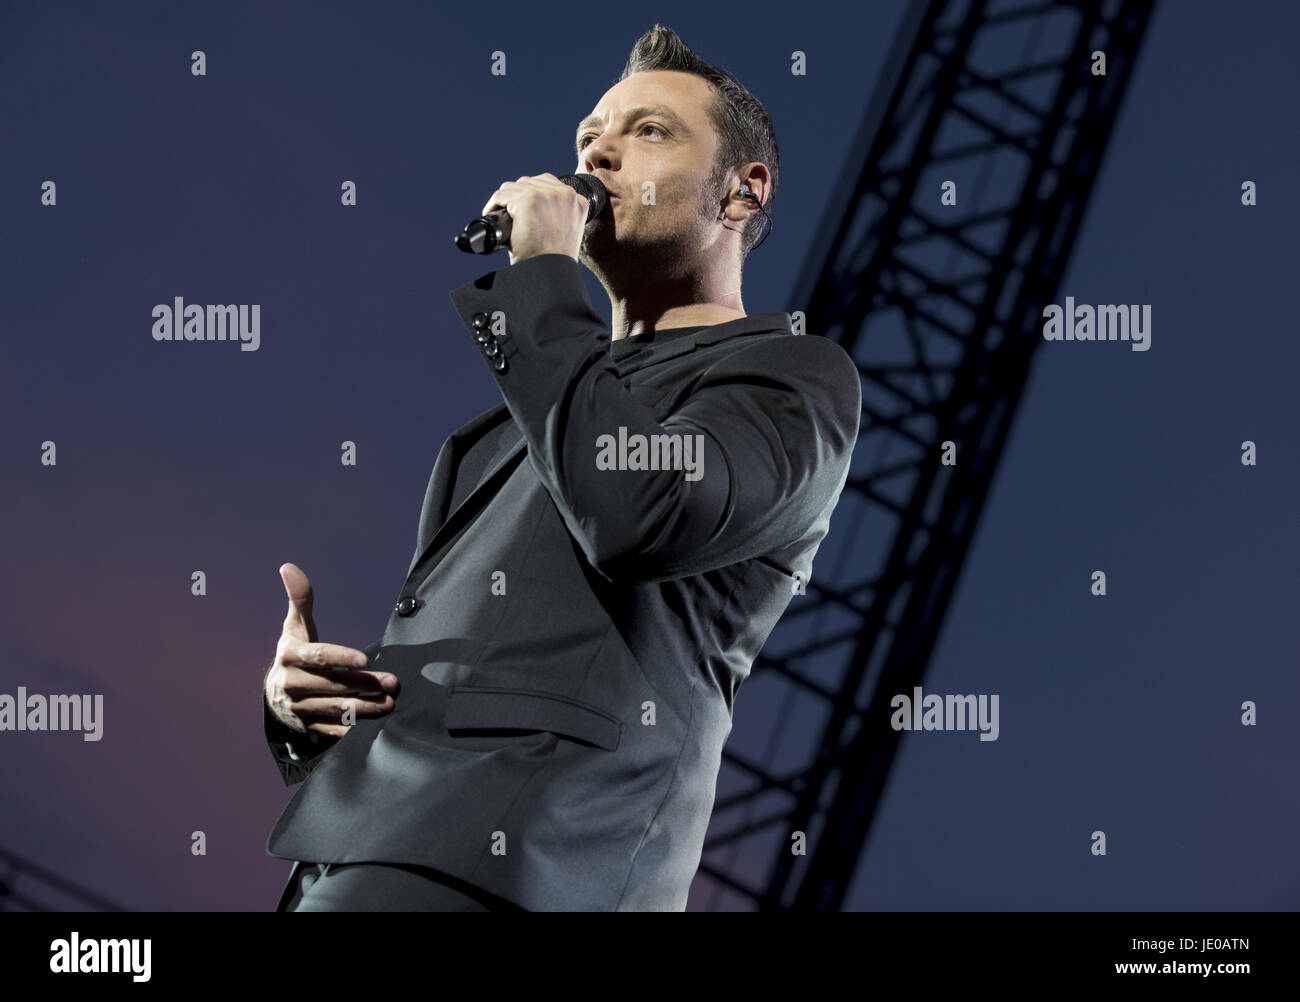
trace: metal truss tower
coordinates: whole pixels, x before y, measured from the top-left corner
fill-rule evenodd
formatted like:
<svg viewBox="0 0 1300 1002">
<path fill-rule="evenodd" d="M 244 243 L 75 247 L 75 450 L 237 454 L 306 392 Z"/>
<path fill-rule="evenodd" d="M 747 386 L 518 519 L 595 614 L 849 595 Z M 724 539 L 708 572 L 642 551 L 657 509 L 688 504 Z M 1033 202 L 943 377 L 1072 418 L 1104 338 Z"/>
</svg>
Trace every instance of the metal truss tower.
<svg viewBox="0 0 1300 1002">
<path fill-rule="evenodd" d="M 122 907 L 34 863 L 0 847 L 0 912 L 9 911 L 33 912 L 38 911 L 124 911 Z"/>
<path fill-rule="evenodd" d="M 805 594 L 795 596 L 740 692 L 769 687 L 767 702 L 782 707 L 771 719 L 754 719 L 755 699 L 738 695 L 737 725 L 724 753 L 713 817 L 692 899 L 707 908 L 837 910 L 842 906 L 901 736 L 889 726 L 891 696 L 920 686 L 1041 336 L 1042 308 L 1053 302 L 1153 9 L 1154 0 L 1058 0 L 996 3 L 983 0 L 931 0 L 910 5 L 818 233 L 829 237 L 810 256 L 792 297 L 791 312 L 805 311 L 807 333 L 829 336 L 848 350 L 862 372 L 863 416 L 852 469 Z M 806 854 L 791 852 L 795 831 L 806 833 Z M 956 205 L 940 201 L 948 181 L 956 183 Z M 955 466 L 942 463 L 945 442 L 955 446 Z M 1105 54 L 1105 75 L 1093 72 L 1097 51 Z"/>
</svg>

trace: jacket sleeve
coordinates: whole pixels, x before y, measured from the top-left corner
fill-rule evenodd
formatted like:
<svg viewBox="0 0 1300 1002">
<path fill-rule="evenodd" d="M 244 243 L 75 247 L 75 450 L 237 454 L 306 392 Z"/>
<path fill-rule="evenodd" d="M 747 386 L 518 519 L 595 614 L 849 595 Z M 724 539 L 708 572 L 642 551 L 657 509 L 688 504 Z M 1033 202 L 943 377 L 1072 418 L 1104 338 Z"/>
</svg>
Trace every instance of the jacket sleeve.
<svg viewBox="0 0 1300 1002">
<path fill-rule="evenodd" d="M 338 739 L 312 732 L 301 733 L 288 728 L 275 717 L 266 701 L 265 692 L 266 675 L 270 670 L 269 666 L 263 678 L 261 699 L 264 717 L 264 731 L 267 742 L 285 785 L 290 786 L 303 781 L 315 768 Z M 377 641 L 362 650 L 372 659 L 381 642 Z"/>
<path fill-rule="evenodd" d="M 591 307 L 577 261 L 563 254 L 539 255 L 483 276 L 451 293 L 452 303 L 481 350 L 526 441 L 531 462 L 589 563 L 608 580 L 664 580 L 700 573 L 777 550 L 803 537 L 834 505 L 845 481 L 859 425 L 861 384 L 856 366 L 840 345 L 819 336 L 738 337 L 695 377 L 683 403 L 660 421 L 621 379 L 610 353 L 610 329 Z M 596 461 L 601 444 L 620 437 L 686 435 L 698 447 L 698 469 L 605 469 Z"/>
</svg>

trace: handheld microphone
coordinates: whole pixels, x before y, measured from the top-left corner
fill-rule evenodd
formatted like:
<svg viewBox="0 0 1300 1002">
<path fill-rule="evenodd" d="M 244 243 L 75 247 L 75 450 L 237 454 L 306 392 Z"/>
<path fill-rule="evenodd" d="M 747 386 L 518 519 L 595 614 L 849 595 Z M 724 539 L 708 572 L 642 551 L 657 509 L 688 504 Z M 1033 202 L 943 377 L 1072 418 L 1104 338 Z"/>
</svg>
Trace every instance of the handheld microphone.
<svg viewBox="0 0 1300 1002">
<path fill-rule="evenodd" d="M 511 229 L 511 218 L 506 209 L 502 208 L 472 220 L 454 240 L 457 247 L 467 253 L 486 254 L 501 249 L 508 248 Z M 589 200 L 588 222 L 600 215 L 608 205 L 608 192 L 599 179 L 589 174 L 567 174 L 557 180 L 569 186 Z"/>
</svg>

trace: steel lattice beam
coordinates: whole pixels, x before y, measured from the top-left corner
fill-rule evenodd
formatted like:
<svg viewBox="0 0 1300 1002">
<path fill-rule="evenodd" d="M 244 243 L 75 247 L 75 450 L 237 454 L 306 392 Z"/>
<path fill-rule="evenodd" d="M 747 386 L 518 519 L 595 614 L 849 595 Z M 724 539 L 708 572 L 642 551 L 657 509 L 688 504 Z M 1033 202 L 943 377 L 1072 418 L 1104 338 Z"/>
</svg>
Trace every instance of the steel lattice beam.
<svg viewBox="0 0 1300 1002">
<path fill-rule="evenodd" d="M 125 909 L 63 877 L 0 847 L 0 911 L 124 911 Z"/>
<path fill-rule="evenodd" d="M 850 475 L 805 595 L 794 598 L 743 688 L 776 687 L 783 710 L 775 721 L 755 720 L 742 710 L 727 749 L 698 882 L 749 907 L 835 910 L 843 903 L 901 736 L 889 726 L 890 698 L 921 683 L 1041 336 L 1042 308 L 1054 300 L 1155 0 L 1087 0 L 1002 4 L 976 0 L 933 0 L 910 8 L 818 233 L 830 236 L 809 258 L 791 301 L 806 312 L 807 332 L 837 339 L 856 360 L 863 378 L 863 421 Z M 957 205 L 940 205 L 940 185 L 957 183 Z M 806 833 L 807 855 L 793 855 L 790 840 L 794 831 Z M 941 443 L 955 442 L 957 465 L 941 464 Z M 1106 75 L 1093 75 L 1091 52 L 1105 52 Z"/>
</svg>

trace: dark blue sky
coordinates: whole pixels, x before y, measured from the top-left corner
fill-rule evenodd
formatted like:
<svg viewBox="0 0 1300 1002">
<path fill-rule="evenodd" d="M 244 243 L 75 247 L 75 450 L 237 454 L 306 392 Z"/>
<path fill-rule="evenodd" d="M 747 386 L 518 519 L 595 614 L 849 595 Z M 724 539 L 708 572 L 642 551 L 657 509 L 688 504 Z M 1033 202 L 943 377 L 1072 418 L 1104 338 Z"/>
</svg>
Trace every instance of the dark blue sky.
<svg viewBox="0 0 1300 1002">
<path fill-rule="evenodd" d="M 105 694 L 105 739 L 0 732 L 0 844 L 136 909 L 271 909 L 289 866 L 265 854 L 265 839 L 287 797 L 261 735 L 259 680 L 273 653 L 287 604 L 276 567 L 291 559 L 312 578 L 321 639 L 360 647 L 379 636 L 409 565 L 425 483 L 439 444 L 454 428 L 501 398 L 446 293 L 507 260 L 463 256 L 450 239 L 504 179 L 572 169 L 572 129 L 615 80 L 636 37 L 658 20 L 743 81 L 770 109 L 783 156 L 772 234 L 745 267 L 745 311 L 790 310 L 795 275 L 896 31 L 902 3 L 734 8 L 675 3 L 607 11 L 597 24 L 544 5 L 304 4 L 9 4 L 0 10 L 0 313 L 6 357 L 0 371 L 0 548 L 0 690 Z M 860 909 L 1274 909 L 1300 906 L 1297 796 L 1297 513 L 1294 278 L 1298 7 L 1259 0 L 1229 4 L 1178 0 L 1158 7 L 1061 290 L 1080 302 L 1153 304 L 1152 350 L 1107 343 L 1042 346 L 925 684 L 927 691 L 1000 693 L 1000 739 L 934 732 L 906 737 L 847 906 Z M 261 303 L 261 348 L 153 342 L 151 308 L 178 295 L 193 303 Z M 758 685 L 737 699 L 736 732 L 770 712 Z M 1106 569 L 1110 595 L 1089 597 L 1088 574 Z M 358 442 L 359 466 L 339 466 L 338 444 Z M 339 184 L 357 181 L 358 207 L 339 206 Z M 1239 205 L 1239 184 L 1257 181 L 1259 206 Z M 1259 726 L 1241 727 L 1239 704 L 1257 701 Z M 190 596 L 189 573 L 207 572 L 208 597 Z M 808 76 L 789 74 L 791 50 L 808 53 Z M 1107 831 L 1108 856 L 1088 853 L 1092 830 Z M 1240 465 L 1242 440 L 1258 443 L 1259 466 Z M 207 53 L 207 77 L 189 75 L 191 50 Z M 44 180 L 57 181 L 58 207 L 38 204 Z M 39 464 L 42 441 L 58 443 L 58 467 Z M 489 74 L 490 52 L 507 52 L 507 76 Z M 189 854 L 193 830 L 207 832 L 208 855 Z M 608 300 L 588 275 L 598 309 Z"/>
</svg>

